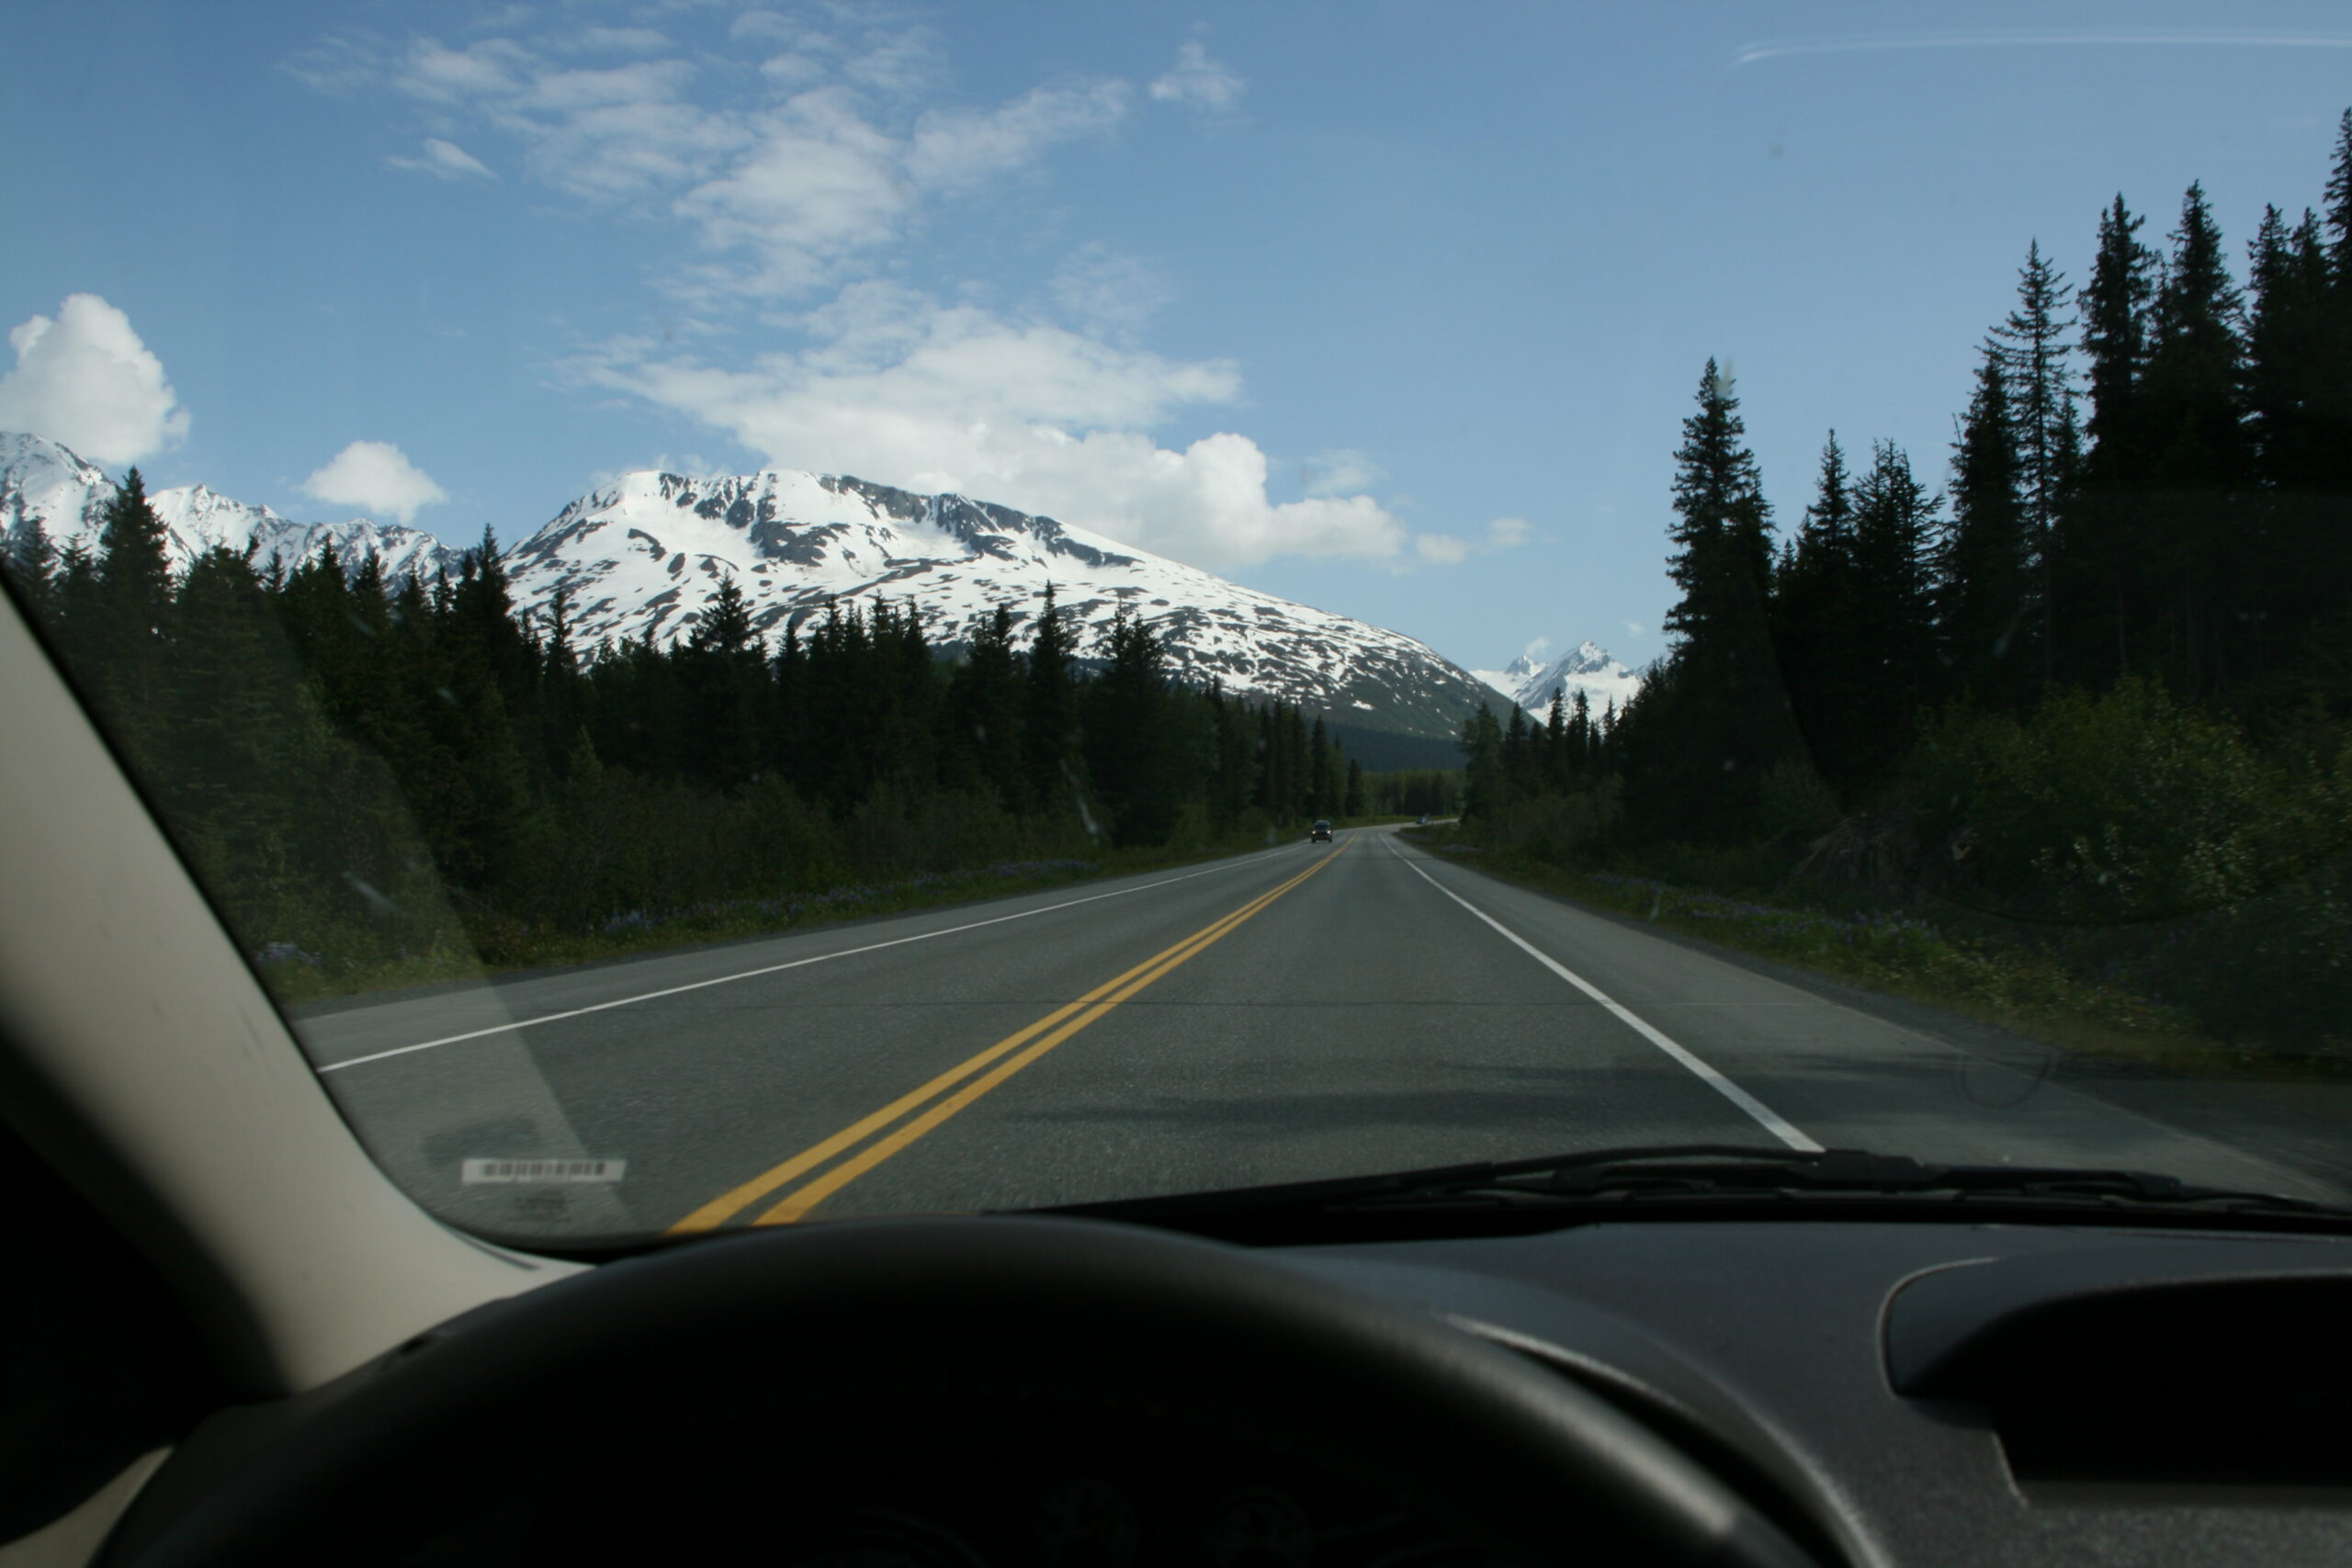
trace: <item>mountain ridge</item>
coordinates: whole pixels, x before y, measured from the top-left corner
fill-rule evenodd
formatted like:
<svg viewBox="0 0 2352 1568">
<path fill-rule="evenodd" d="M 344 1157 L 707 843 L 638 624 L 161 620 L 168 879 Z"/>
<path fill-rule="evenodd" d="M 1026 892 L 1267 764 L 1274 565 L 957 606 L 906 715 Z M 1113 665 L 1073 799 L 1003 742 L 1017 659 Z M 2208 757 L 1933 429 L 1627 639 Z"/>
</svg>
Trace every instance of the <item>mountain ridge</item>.
<svg viewBox="0 0 2352 1568">
<path fill-rule="evenodd" d="M 912 604 L 935 646 L 963 646 L 1001 603 L 1011 607 L 1017 629 L 1031 624 L 1049 583 L 1086 656 L 1122 606 L 1134 606 L 1162 634 L 1176 677 L 1259 699 L 1279 699 L 1362 728 L 1449 739 L 1487 689 L 1472 674 L 1407 635 L 1258 592 L 1061 521 L 952 493 L 927 495 L 855 479 L 772 468 L 747 475 L 697 478 L 652 470 L 632 471 L 578 499 L 501 554 L 516 604 L 548 621 L 560 594 L 571 641 L 580 650 L 646 637 L 660 644 L 689 633 L 721 581 L 732 576 L 763 637 L 834 604 Z M 348 570 L 380 546 L 388 574 L 455 571 L 459 554 L 422 531 L 361 520 L 306 525 L 192 484 L 153 493 L 175 570 L 215 545 L 236 549 L 259 564 L 293 564 L 325 546 Z M 62 446 L 36 436 L 0 434 L 0 532 L 40 525 L 60 548 L 78 539 L 92 543 L 113 480 Z"/>
</svg>

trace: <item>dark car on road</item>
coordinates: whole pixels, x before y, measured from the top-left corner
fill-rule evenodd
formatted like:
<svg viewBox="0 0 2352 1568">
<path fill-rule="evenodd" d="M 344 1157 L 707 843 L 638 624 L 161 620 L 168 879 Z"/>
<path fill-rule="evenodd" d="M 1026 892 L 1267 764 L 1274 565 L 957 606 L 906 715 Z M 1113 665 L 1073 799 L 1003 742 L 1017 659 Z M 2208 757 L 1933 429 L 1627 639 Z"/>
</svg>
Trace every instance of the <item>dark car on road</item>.
<svg viewBox="0 0 2352 1568">
<path fill-rule="evenodd" d="M 1310 831 L 1310 841 L 1329 841 L 1333 839 L 1331 823 L 1327 819 L 1318 819 L 1313 823 Z"/>
</svg>

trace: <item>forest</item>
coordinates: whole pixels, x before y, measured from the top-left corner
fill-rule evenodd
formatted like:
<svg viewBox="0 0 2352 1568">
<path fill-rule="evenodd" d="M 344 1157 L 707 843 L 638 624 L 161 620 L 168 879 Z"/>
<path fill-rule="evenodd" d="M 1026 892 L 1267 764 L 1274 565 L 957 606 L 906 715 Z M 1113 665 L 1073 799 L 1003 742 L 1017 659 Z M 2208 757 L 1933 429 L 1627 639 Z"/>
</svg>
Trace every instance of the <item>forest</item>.
<svg viewBox="0 0 2352 1568">
<path fill-rule="evenodd" d="M 687 634 L 663 648 L 640 640 L 576 653 L 561 596 L 539 615 L 517 607 L 489 536 L 449 577 L 390 579 L 372 558 L 348 572 L 325 554 L 282 571 L 215 548 L 175 575 L 136 468 L 109 502 L 94 548 L 57 551 L 37 529 L 18 531 L 6 573 L 245 949 L 290 996 L 592 952 L 609 943 L 741 932 L 954 896 L 977 897 L 1095 871 L 1265 842 L 1306 822 L 1442 795 L 1442 780 L 1367 777 L 1301 710 L 1176 683 L 1152 626 L 1123 610 L 1098 648 L 1079 649 L 1050 589 L 1032 613 L 1001 605 L 965 647 L 938 646 L 910 607 L 831 604 L 791 621 L 773 646 L 753 632 L 741 590 L 725 580 Z"/>
<path fill-rule="evenodd" d="M 1939 490 L 1891 442 L 1849 449 L 1831 432 L 1796 525 L 1779 530 L 1727 378 L 1708 363 L 1673 460 L 1670 650 L 1622 714 L 1554 707 L 1548 725 L 1480 712 L 1465 726 L 1470 816 L 1490 850 L 1635 883 L 1800 899 L 1848 918 L 1930 917 L 1959 942 L 1994 942 L 2121 988 L 2213 1035 L 2292 1055 L 2352 1048 L 2352 112 L 2345 115 L 2321 207 L 2291 218 L 2272 205 L 2247 245 L 2243 286 L 2201 185 L 2190 185 L 2161 244 L 2120 195 L 2098 218 L 2092 261 L 2077 284 L 2030 243 L 2011 309 L 1983 339 Z"/>
</svg>

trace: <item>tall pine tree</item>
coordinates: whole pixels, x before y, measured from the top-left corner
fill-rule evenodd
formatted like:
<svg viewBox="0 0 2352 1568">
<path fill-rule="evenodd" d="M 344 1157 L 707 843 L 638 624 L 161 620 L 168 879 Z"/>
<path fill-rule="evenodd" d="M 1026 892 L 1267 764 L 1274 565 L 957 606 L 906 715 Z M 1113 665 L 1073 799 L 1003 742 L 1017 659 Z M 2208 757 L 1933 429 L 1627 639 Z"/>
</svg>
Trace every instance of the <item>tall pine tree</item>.
<svg viewBox="0 0 2352 1568">
<path fill-rule="evenodd" d="M 1993 705 L 2018 705 L 2030 694 L 2040 662 L 2030 645 L 2035 594 L 2032 530 L 2027 508 L 2019 434 L 2001 351 L 1988 344 L 1981 361 L 1975 388 L 1954 444 L 1951 521 L 1939 554 L 1938 630 L 1952 690 Z"/>
<path fill-rule="evenodd" d="M 2034 615 L 2042 683 L 2054 678 L 2054 536 L 2066 491 L 2079 469 L 2081 439 L 2072 367 L 2073 293 L 2064 277 L 2041 253 L 2036 240 L 2019 274 L 2017 305 L 1995 332 L 2016 441 L 2026 532 L 2034 577 Z"/>
</svg>

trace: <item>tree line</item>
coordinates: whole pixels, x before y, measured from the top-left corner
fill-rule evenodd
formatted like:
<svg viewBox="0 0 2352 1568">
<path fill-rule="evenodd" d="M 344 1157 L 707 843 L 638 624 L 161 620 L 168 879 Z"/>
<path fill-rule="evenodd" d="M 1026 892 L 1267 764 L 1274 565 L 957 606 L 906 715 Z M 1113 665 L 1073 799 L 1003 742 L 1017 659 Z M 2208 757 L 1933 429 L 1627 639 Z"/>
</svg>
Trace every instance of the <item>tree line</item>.
<svg viewBox="0 0 2352 1568">
<path fill-rule="evenodd" d="M 247 947 L 355 966 L 441 943 L 497 956 L 549 930 L 585 931 L 642 912 L 816 890 L 843 880 L 916 876 L 1123 850 L 1201 849 L 1365 810 L 1366 777 L 1301 709 L 1177 682 L 1155 628 L 1130 606 L 1086 649 L 1049 588 L 1032 613 L 1001 604 L 961 649 L 934 641 L 912 605 L 829 604 L 763 638 L 733 580 L 722 581 L 688 633 L 662 648 L 647 637 L 576 651 L 564 595 L 535 614 L 517 605 L 491 536 L 433 581 L 388 574 L 373 557 L 347 571 L 326 551 L 287 570 L 216 548 L 174 574 L 161 523 L 132 468 L 107 504 L 94 547 L 57 551 L 34 529 L 19 529 L 4 558 L 8 577 Z"/>
<path fill-rule="evenodd" d="M 1795 527 L 1778 531 L 1730 379 L 1709 361 L 1675 457 L 1670 528 L 1671 648 L 1622 714 L 1501 724 L 1482 710 L 1465 728 L 1473 814 L 1532 833 L 1559 855 L 1665 845 L 1776 845 L 1793 862 L 1838 821 L 1877 836 L 1918 888 L 2021 916 L 2111 925 L 2272 902 L 2240 948 L 2323 955 L 2312 972 L 2258 981 L 2320 1002 L 2300 1023 L 2352 1038 L 2343 853 L 2352 821 L 2352 112 L 2346 113 L 2321 205 L 2292 217 L 2270 206 L 2247 246 L 2243 286 L 2201 185 L 2190 184 L 2160 247 L 2120 195 L 2098 215 L 2092 262 L 2077 286 L 2033 243 L 2018 275 L 2015 305 L 1982 341 L 1939 490 L 1889 440 L 1853 453 L 1830 433 Z"/>
</svg>

